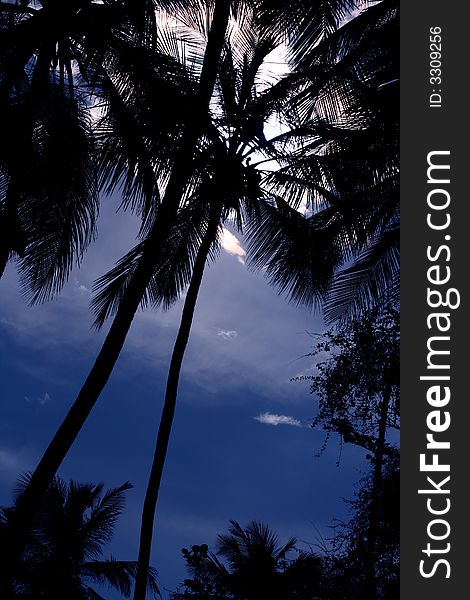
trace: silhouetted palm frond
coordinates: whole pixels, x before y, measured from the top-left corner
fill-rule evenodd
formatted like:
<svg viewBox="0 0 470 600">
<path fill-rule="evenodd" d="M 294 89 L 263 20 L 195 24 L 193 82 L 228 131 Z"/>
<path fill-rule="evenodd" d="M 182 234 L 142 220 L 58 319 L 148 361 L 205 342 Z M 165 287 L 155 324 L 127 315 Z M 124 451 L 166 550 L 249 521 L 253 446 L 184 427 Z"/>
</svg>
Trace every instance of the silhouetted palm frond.
<svg viewBox="0 0 470 600">
<path fill-rule="evenodd" d="M 399 301 L 399 226 L 396 224 L 377 236 L 369 243 L 367 248 L 356 258 L 352 266 L 340 270 L 336 275 L 329 289 L 325 304 L 325 318 L 328 323 L 336 322 L 341 323 L 356 318 L 371 306 L 389 301 Z"/>
<path fill-rule="evenodd" d="M 198 205 L 194 199 L 189 206 L 179 211 L 176 221 L 166 238 L 160 240 L 161 246 L 158 250 L 161 260 L 154 265 L 154 272 L 142 301 L 142 306 L 149 304 L 155 307 L 163 306 L 166 310 L 179 298 L 191 279 L 192 269 L 195 258 L 208 218 L 207 205 Z M 96 293 L 92 303 L 92 307 L 96 315 L 95 326 L 101 327 L 109 316 L 114 315 L 140 261 L 144 260 L 146 249 L 145 239 L 119 261 L 113 269 L 97 280 L 94 289 Z"/>
<path fill-rule="evenodd" d="M 49 93 L 37 99 L 34 118 L 34 131 L 28 154 L 24 156 L 20 165 L 10 165 L 10 187 L 7 194 L 6 204 L 13 202 L 16 208 L 16 216 L 25 244 L 19 264 L 22 286 L 33 302 L 46 300 L 62 287 L 75 261 L 79 261 L 94 236 L 98 207 L 98 190 L 96 178 L 94 141 L 87 113 L 78 101 L 64 96 L 58 88 L 51 84 Z M 12 149 L 16 158 L 24 148 L 19 140 L 20 148 L 14 143 Z"/>
<path fill-rule="evenodd" d="M 85 579 L 101 585 L 106 585 L 117 590 L 126 598 L 130 597 L 137 570 L 137 561 L 119 561 L 113 558 L 106 560 L 86 562 L 81 567 L 81 574 Z M 155 570 L 151 568 L 148 575 L 148 591 L 155 596 L 160 596 L 160 592 L 157 583 Z"/>
<path fill-rule="evenodd" d="M 307 56 L 314 50 L 317 44 L 335 32 L 344 21 L 351 17 L 351 13 L 362 3 L 355 0 L 262 0 L 261 6 L 260 22 L 281 31 L 286 35 L 291 51 L 292 56 L 294 60 L 300 61 L 302 57 Z"/>
<path fill-rule="evenodd" d="M 132 486 L 127 482 L 116 488 L 105 491 L 102 483 L 95 485 L 72 482 L 68 483 L 56 477 L 47 491 L 28 537 L 27 545 L 17 572 L 16 586 L 21 592 L 20 597 L 25 599 L 65 597 L 75 600 L 87 600 L 101 597 L 89 584 L 106 585 L 117 590 L 126 597 L 130 596 L 137 569 L 137 563 L 132 561 L 119 561 L 113 558 L 101 560 L 104 545 L 111 539 L 116 522 L 124 507 L 124 495 Z M 11 525 L 15 515 L 15 507 L 0 509 L 0 530 Z M 156 580 L 156 570 L 148 569 L 148 590 L 155 595 L 160 595 Z M 29 476 L 25 476 L 18 484 L 15 505 L 20 501 L 22 493 L 28 484 Z"/>
<path fill-rule="evenodd" d="M 24 288 L 33 302 L 45 300 L 61 288 L 74 261 L 79 261 L 92 238 L 97 210 L 97 180 L 94 139 L 91 128 L 94 86 L 111 54 L 120 51 L 120 40 L 127 40 L 127 44 L 141 45 L 149 43 L 148 33 L 154 22 L 153 2 L 149 0 L 115 0 L 107 2 L 86 0 L 79 3 L 71 1 L 42 3 L 28 2 L 0 4 L 0 128 L 5 136 L 0 155 L 0 275 L 9 258 L 20 258 L 20 271 Z"/>
<path fill-rule="evenodd" d="M 290 538 L 286 544 L 280 546 L 278 537 L 266 524 L 256 521 L 252 521 L 243 529 L 236 520 L 230 520 L 229 534 L 220 534 L 217 539 L 217 554 L 226 558 L 229 562 L 232 569 L 240 568 L 245 562 L 251 560 L 256 561 L 269 556 L 275 562 L 285 557 L 287 553 L 295 547 L 296 541 L 295 537 Z"/>
</svg>

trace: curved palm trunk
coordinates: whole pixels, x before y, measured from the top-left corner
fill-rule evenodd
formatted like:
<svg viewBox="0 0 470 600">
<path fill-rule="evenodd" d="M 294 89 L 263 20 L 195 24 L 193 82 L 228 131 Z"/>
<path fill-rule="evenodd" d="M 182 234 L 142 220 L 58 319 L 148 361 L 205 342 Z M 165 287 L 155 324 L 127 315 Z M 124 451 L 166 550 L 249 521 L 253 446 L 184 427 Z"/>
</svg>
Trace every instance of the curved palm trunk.
<svg viewBox="0 0 470 600">
<path fill-rule="evenodd" d="M 159 427 L 154 455 L 143 507 L 137 572 L 134 596 L 134 600 L 145 600 L 147 579 L 149 569 L 154 520 L 160 486 L 175 410 L 179 380 L 182 364 L 190 333 L 197 299 L 203 276 L 205 266 L 211 246 L 216 239 L 220 216 L 220 209 L 214 209 L 210 217 L 206 232 L 203 238 L 195 260 L 192 276 L 185 300 L 180 324 L 171 359 L 167 381 L 164 403 Z"/>
<path fill-rule="evenodd" d="M 391 390 L 390 385 L 385 384 L 381 406 L 378 432 L 374 462 L 374 466 L 369 515 L 369 524 L 367 536 L 367 562 L 365 566 L 366 584 L 366 600 L 377 600 L 378 596 L 376 572 L 376 548 L 378 533 L 379 507 L 382 484 L 382 473 L 385 454 L 385 444 L 386 438 L 387 420 L 391 397 Z"/>
<path fill-rule="evenodd" d="M 45 492 L 79 433 L 107 382 L 116 363 L 133 320 L 149 282 L 158 253 L 159 239 L 168 228 L 177 212 L 181 198 L 192 172 L 192 155 L 199 136 L 200 126 L 197 121 L 195 125 L 189 130 L 182 146 L 165 193 L 165 198 L 160 208 L 158 220 L 149 236 L 149 246 L 126 291 L 113 322 L 91 371 L 70 410 L 53 438 L 35 470 L 18 504 L 14 523 L 7 534 L 2 535 L 3 548 L 9 548 L 3 567 L 5 576 L 1 578 L 4 585 L 14 577 L 15 568 L 24 550 L 27 531 L 31 526 Z M 207 112 L 215 83 L 218 65 L 224 42 L 230 14 L 230 0 L 217 0 L 215 7 L 201 74 L 199 98 L 199 107 L 201 116 Z"/>
</svg>

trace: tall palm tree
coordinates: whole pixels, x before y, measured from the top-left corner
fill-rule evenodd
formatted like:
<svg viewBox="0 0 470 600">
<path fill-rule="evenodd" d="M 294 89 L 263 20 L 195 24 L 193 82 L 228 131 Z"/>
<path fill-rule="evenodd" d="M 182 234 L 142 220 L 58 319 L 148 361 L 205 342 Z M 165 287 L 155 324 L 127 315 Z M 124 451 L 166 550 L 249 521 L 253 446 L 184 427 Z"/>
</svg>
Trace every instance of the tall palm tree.
<svg viewBox="0 0 470 600">
<path fill-rule="evenodd" d="M 212 125 L 208 124 L 208 111 L 225 42 L 232 2 L 216 2 L 210 21 L 211 25 L 208 35 L 203 58 L 198 66 L 195 60 L 193 72 L 197 74 L 196 93 L 191 99 L 193 118 L 192 123 L 184 123 L 180 131 L 162 199 L 157 203 L 144 228 L 144 240 L 126 258 L 127 269 L 119 280 L 119 302 L 114 304 L 116 314 L 101 351 L 77 399 L 40 462 L 24 495 L 21 508 L 24 515 L 33 514 L 48 483 L 54 475 L 93 407 L 111 373 L 139 305 L 155 298 L 162 300 L 161 290 L 152 298 L 152 284 L 159 281 L 158 275 L 162 274 L 164 282 L 168 273 L 173 276 L 173 291 L 189 280 L 195 254 L 195 248 L 183 253 L 189 260 L 184 260 L 183 275 L 177 273 L 162 258 L 178 236 L 176 224 L 182 217 L 181 211 L 196 189 L 200 192 L 202 188 L 193 184 L 200 148 L 206 146 L 205 139 L 212 140 L 216 137 Z M 305 219 L 278 196 L 262 203 L 260 209 L 254 213 L 253 224 L 257 215 L 263 217 L 259 222 L 270 220 L 269 231 L 281 237 L 280 220 L 289 222 L 291 234 L 286 239 L 290 245 L 296 245 L 301 254 L 289 264 L 287 255 L 270 246 L 268 230 L 254 226 L 248 233 L 249 237 L 261 250 L 255 255 L 255 264 L 265 265 L 274 282 L 300 300 L 312 299 L 312 259 L 323 253 L 320 246 L 309 247 L 314 232 L 318 241 L 323 240 L 325 224 L 334 212 L 332 207 L 318 219 Z M 205 232 L 217 211 L 203 210 L 197 218 Z M 287 275 L 293 268 L 296 274 L 295 284 L 290 284 Z M 341 251 L 328 258 L 327 264 L 331 266 L 338 258 Z M 253 170 L 247 168 L 241 171 L 252 178 Z M 196 269 L 195 290 L 201 269 Z M 341 240 L 342 225 L 335 229 L 340 232 L 336 238 Z M 199 264 L 204 264 L 202 244 Z M 303 234 L 303 239 L 308 245 L 300 243 L 299 232 Z M 149 148 L 144 143 L 140 157 Z M 219 134 L 216 146 L 222 147 Z M 182 359 L 183 344 L 178 351 Z M 305 258 L 310 260 L 305 268 Z M 155 265 L 165 266 L 155 270 Z M 186 330 L 180 339 L 187 336 Z"/>
<path fill-rule="evenodd" d="M 40 2 L 0 2 L 0 117 L 4 144 L 0 150 L 0 273 L 9 257 L 17 255 L 22 283 L 33 301 L 43 301 L 62 286 L 75 259 L 79 259 L 93 237 L 98 207 L 98 189 L 113 186 L 113 173 L 95 167 L 100 165 L 96 153 L 95 110 L 107 83 L 126 76 L 137 56 L 141 57 L 151 45 L 151 38 L 155 33 L 153 4 L 152 0 L 46 1 Z M 132 208 L 144 213 L 158 193 L 153 172 L 150 179 L 145 161 L 140 161 L 129 178 L 133 180 L 132 194 L 124 194 L 124 201 L 131 204 Z M 2 533 L 2 548 L 10 548 L 1 567 L 8 578 L 9 564 L 17 560 L 24 542 L 24 533 L 33 516 L 34 510 L 25 512 L 18 520 L 18 532 L 10 528 Z M 41 492 L 35 496 L 35 509 L 56 471 L 55 467 L 42 482 Z M 171 66 L 163 63 L 158 74 L 160 84 L 170 81 Z M 24 493 L 12 518 L 16 519 L 28 502 L 28 492 Z M 120 120 L 119 94 L 111 104 L 116 120 Z M 132 160 L 132 144 L 129 142 L 129 164 Z"/>
<path fill-rule="evenodd" d="M 25 541 L 25 533 L 31 524 L 41 499 L 98 398 L 110 375 L 121 350 L 135 314 L 141 302 L 146 300 L 147 286 L 151 281 L 155 266 L 162 255 L 162 248 L 171 236 L 172 226 L 177 215 L 179 205 L 193 171 L 192 158 L 198 141 L 203 115 L 207 112 L 215 81 L 219 57 L 223 46 L 231 9 L 231 1 L 221 0 L 215 5 L 204 57 L 197 84 L 197 93 L 191 106 L 193 119 L 184 129 L 180 137 L 164 196 L 157 206 L 157 216 L 146 231 L 145 250 L 142 254 L 142 259 L 132 274 L 121 301 L 115 318 L 96 361 L 77 398 L 39 463 L 18 503 L 15 517 L 18 523 L 18 529 L 12 539 L 4 540 L 5 545 L 10 545 L 10 552 L 3 565 L 8 573 L 8 562 L 17 560 Z"/>
<path fill-rule="evenodd" d="M 258 72 L 265 58 L 275 48 L 275 38 L 248 27 L 246 22 L 239 32 L 241 50 L 227 45 L 220 69 L 218 91 L 219 113 L 214 107 L 214 128 L 208 135 L 209 148 L 204 148 L 204 176 L 211 175 L 210 184 L 201 177 L 200 187 L 191 199 L 193 203 L 201 199 L 209 204 L 205 232 L 195 259 L 170 366 L 161 421 L 143 510 L 139 556 L 141 571 L 137 576 L 135 599 L 143 598 L 144 573 L 149 562 L 154 515 L 175 409 L 179 376 L 206 261 L 217 242 L 218 233 L 223 223 L 234 219 L 240 230 L 246 226 L 249 241 L 248 258 L 252 252 L 254 265 L 263 268 L 274 283 L 298 302 L 310 304 L 323 295 L 337 268 L 358 248 L 362 249 L 376 230 L 379 217 L 381 226 L 395 216 L 382 208 L 383 201 L 379 184 L 388 177 L 388 173 L 376 175 L 373 183 L 361 180 L 357 183 L 366 199 L 363 206 L 351 206 L 351 196 L 343 209 L 340 186 L 325 188 L 324 178 L 318 176 L 318 162 L 325 157 L 348 150 L 346 133 L 358 126 L 356 118 L 349 126 L 349 131 L 336 133 L 334 126 L 317 114 L 313 118 L 302 119 L 285 96 L 300 86 L 301 95 L 318 82 L 306 82 L 296 72 L 264 91 L 257 90 Z M 114 269 L 108 278 L 103 278 L 100 283 L 104 286 L 97 300 L 102 319 L 116 303 L 118 272 Z M 263 128 L 274 112 L 289 129 L 268 141 L 264 135 Z M 317 209 L 311 216 L 305 217 L 297 211 L 302 200 L 309 202 Z M 373 169 L 370 153 L 364 152 L 354 160 L 360 164 L 361 160 Z M 261 165 L 274 161 L 280 164 L 279 170 L 263 172 Z M 251 167 L 246 160 L 256 152 L 263 158 Z M 337 93 L 341 92 L 343 83 L 341 79 L 336 85 Z M 346 144 L 339 145 L 337 140 L 346 137 Z M 352 209 L 356 211 L 353 220 L 349 213 Z M 319 69 L 319 80 L 324 78 L 323 72 Z"/>
<path fill-rule="evenodd" d="M 132 585 L 136 572 L 136 563 L 131 561 L 120 561 L 113 558 L 102 560 L 103 546 L 111 539 L 114 527 L 124 505 L 124 493 L 132 487 L 128 482 L 116 488 L 104 492 L 102 483 L 96 485 L 76 483 L 72 481 L 68 484 L 60 478 L 55 478 L 47 491 L 28 537 L 28 542 L 17 573 L 14 589 L 3 589 L 2 597 L 9 598 L 11 593 L 16 598 L 36 600 L 43 598 L 49 600 L 63 599 L 78 600 L 98 600 L 102 598 L 90 585 L 95 584 L 106 585 L 117 590 L 126 597 L 130 596 Z M 1 508 L 0 513 L 0 528 L 7 528 L 11 522 L 14 508 Z M 149 568 L 148 579 L 149 591 L 159 594 L 154 570 Z M 20 483 L 19 492 L 24 488 L 27 480 Z"/>
</svg>

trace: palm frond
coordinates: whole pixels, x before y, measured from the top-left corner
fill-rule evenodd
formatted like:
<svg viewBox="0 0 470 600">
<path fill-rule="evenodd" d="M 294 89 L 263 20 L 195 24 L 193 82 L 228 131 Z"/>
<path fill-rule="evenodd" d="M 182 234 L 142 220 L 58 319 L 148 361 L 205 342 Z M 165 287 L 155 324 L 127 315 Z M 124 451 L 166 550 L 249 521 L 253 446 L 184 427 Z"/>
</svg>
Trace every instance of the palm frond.
<svg viewBox="0 0 470 600">
<path fill-rule="evenodd" d="M 263 270 L 270 284 L 277 288 L 280 294 L 285 294 L 292 302 L 310 307 L 319 307 L 335 269 L 348 255 L 348 246 L 341 238 L 341 226 L 337 233 L 332 236 L 332 230 L 336 223 L 333 212 L 326 210 L 317 215 L 307 217 L 292 208 L 280 198 L 276 198 L 276 206 L 266 201 L 260 201 L 259 214 L 249 222 L 245 230 L 248 246 L 248 262 L 253 268 Z"/>
<path fill-rule="evenodd" d="M 337 121 L 343 117 L 357 98 L 361 99 L 370 90 L 377 90 L 388 83 L 399 79 L 398 62 L 398 17 L 396 3 L 392 0 L 384 0 L 365 11 L 342 27 L 304 57 L 303 63 L 296 73 L 305 75 L 304 88 L 296 100 L 304 115 L 308 116 L 315 112 L 332 122 Z"/>
<path fill-rule="evenodd" d="M 260 566 L 267 561 L 275 568 L 276 562 L 286 557 L 284 556 L 295 547 L 296 542 L 295 538 L 290 538 L 287 543 L 280 547 L 279 537 L 265 524 L 257 521 L 252 521 L 244 529 L 236 520 L 230 520 L 229 534 L 220 534 L 217 539 L 217 555 L 222 556 L 229 562 L 230 567 L 233 572 L 241 572 L 252 562 L 254 566 Z"/>
<path fill-rule="evenodd" d="M 190 281 L 192 273 L 192 268 L 201 239 L 202 233 L 207 224 L 208 214 L 207 205 L 199 204 L 194 197 L 178 214 L 175 222 L 168 233 L 163 236 L 158 247 L 152 247 L 153 254 L 159 257 L 154 266 L 154 273 L 150 281 L 145 295 L 142 299 L 143 307 L 149 303 L 156 307 L 161 306 L 165 309 L 169 308 L 178 298 Z M 146 251 L 146 244 L 145 239 L 132 250 L 109 272 L 97 280 L 94 288 L 96 295 L 91 304 L 96 316 L 95 326 L 101 327 L 109 316 L 113 315 L 117 309 L 125 291 Z"/>
<path fill-rule="evenodd" d="M 79 262 L 89 243 L 93 240 L 98 209 L 98 193 L 95 174 L 94 145 L 89 122 L 83 108 L 78 102 L 63 95 L 59 89 L 51 85 L 49 93 L 41 99 L 35 109 L 35 126 L 30 152 L 25 155 L 21 165 L 15 165 L 10 171 L 10 189 L 15 195 L 16 214 L 25 239 L 25 250 L 19 264 L 21 284 L 32 302 L 44 301 L 62 288 L 75 260 Z M 28 149 L 21 146 L 17 150 Z M 20 137 L 17 144 L 22 144 Z"/>
<path fill-rule="evenodd" d="M 392 300 L 397 301 L 399 294 L 399 228 L 396 224 L 374 238 L 366 249 L 357 257 L 352 265 L 339 271 L 332 280 L 325 303 L 325 319 L 327 323 L 337 322 L 341 323 L 356 318 L 371 306 Z"/>
<path fill-rule="evenodd" d="M 100 147 L 100 186 L 108 194 L 119 188 L 123 198 L 123 205 L 138 211 L 144 221 L 159 202 L 160 191 L 159 187 L 165 184 L 179 146 L 183 129 L 193 120 L 191 108 L 195 85 L 190 73 L 173 59 L 155 51 L 149 52 L 147 48 L 121 43 L 109 60 L 108 71 L 99 78 L 99 97 L 103 114 L 95 130 Z"/>
<path fill-rule="evenodd" d="M 381 55 L 383 59 L 396 49 L 397 41 L 391 34 L 391 29 L 396 31 L 398 6 L 396 0 L 383 0 L 377 3 L 357 2 L 350 2 L 350 8 L 354 9 L 338 27 L 330 29 L 330 33 L 316 44 L 311 46 L 303 52 L 296 52 L 295 44 L 292 52 L 294 65 L 298 71 L 307 69 L 316 64 L 330 65 L 333 69 L 340 64 L 351 67 L 356 74 L 362 73 L 366 74 L 366 65 L 368 61 L 373 61 L 378 66 Z M 388 57 L 380 68 L 385 69 L 392 65 Z M 383 36 L 383 43 L 380 43 L 380 36 Z M 374 70 L 368 75 L 373 76 Z M 355 10 L 352 5 L 356 4 Z"/>
<path fill-rule="evenodd" d="M 136 246 L 123 257 L 120 260 L 113 269 L 106 274 L 102 276 L 95 282 L 94 289 L 95 295 L 92 301 L 91 306 L 96 316 L 94 326 L 100 328 L 104 324 L 107 318 L 116 313 L 125 290 L 132 279 L 134 273 L 143 254 L 145 243 L 140 241 Z"/>
<path fill-rule="evenodd" d="M 95 583 L 108 586 L 117 590 L 127 598 L 131 596 L 132 587 L 137 571 L 137 561 L 118 561 L 111 557 L 109 560 L 91 561 L 84 563 L 81 567 L 81 572 L 82 576 L 93 581 Z M 149 568 L 147 579 L 147 585 L 148 591 L 156 597 L 161 597 L 157 582 L 157 573 L 154 568 Z"/>
<path fill-rule="evenodd" d="M 103 545 L 110 540 L 116 521 L 123 509 L 125 500 L 124 495 L 126 491 L 132 488 L 131 483 L 127 482 L 116 488 L 108 490 L 101 498 L 102 486 L 93 486 L 90 511 L 80 530 L 80 534 L 81 544 L 85 552 L 86 557 L 97 556 L 101 553 Z"/>
<path fill-rule="evenodd" d="M 311 52 L 317 44 L 337 30 L 340 25 L 351 13 L 356 8 L 358 3 L 354 0 L 292 0 L 288 2 L 284 0 L 262 0 L 259 19 L 262 24 L 278 29 L 286 35 L 294 61 Z"/>
</svg>

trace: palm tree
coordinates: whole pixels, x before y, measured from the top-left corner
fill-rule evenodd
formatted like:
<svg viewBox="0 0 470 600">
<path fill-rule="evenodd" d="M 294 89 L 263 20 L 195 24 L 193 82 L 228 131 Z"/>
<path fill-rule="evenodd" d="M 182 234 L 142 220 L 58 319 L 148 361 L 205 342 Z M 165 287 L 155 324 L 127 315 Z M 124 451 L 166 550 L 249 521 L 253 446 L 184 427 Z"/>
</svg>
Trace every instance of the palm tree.
<svg viewBox="0 0 470 600">
<path fill-rule="evenodd" d="M 207 110 L 214 86 L 219 58 L 225 38 L 231 7 L 229 0 L 223 0 L 216 3 L 197 87 L 197 94 L 191 106 L 193 110 L 193 119 L 184 129 L 166 186 L 165 194 L 158 205 L 158 218 L 148 227 L 142 259 L 132 273 L 129 283 L 124 293 L 115 318 L 95 363 L 76 400 L 44 454 L 18 502 L 15 518 L 19 528 L 11 538 L 7 537 L 4 542 L 11 550 L 3 566 L 8 574 L 8 561 L 17 559 L 25 542 L 25 533 L 31 525 L 43 495 L 97 400 L 111 373 L 121 350 L 135 314 L 141 302 L 145 300 L 147 287 L 152 278 L 154 265 L 158 264 L 164 242 L 169 239 L 172 225 L 177 215 L 178 207 L 192 173 L 192 158 L 200 133 L 202 117 Z"/>
<path fill-rule="evenodd" d="M 279 170 L 274 176 L 289 180 L 294 188 L 298 181 L 307 177 L 320 195 L 322 188 L 328 193 L 326 211 L 318 211 L 318 220 L 323 220 L 323 229 L 335 237 L 335 228 L 339 223 L 347 235 L 343 240 L 336 238 L 340 245 L 349 247 L 349 256 L 345 257 L 344 266 L 336 271 L 324 300 L 324 314 L 327 322 L 344 322 L 359 316 L 374 304 L 397 300 L 399 293 L 399 74 L 398 43 L 399 35 L 398 8 L 396 0 L 386 0 L 372 6 L 335 31 L 310 51 L 300 51 L 305 46 L 304 35 L 300 34 L 293 44 L 297 69 L 309 75 L 311 81 L 300 98 L 299 111 L 305 115 L 316 115 L 323 127 L 324 144 L 322 152 L 304 152 L 299 158 L 297 171 L 290 169 L 289 173 Z"/>
<path fill-rule="evenodd" d="M 233 148 L 231 155 L 208 120 L 207 115 L 224 46 L 231 8 L 229 1 L 215 4 L 203 58 L 193 71 L 197 73 L 196 92 L 191 98 L 193 122 L 182 124 L 166 179 L 166 186 L 163 198 L 157 203 L 145 224 L 143 241 L 127 256 L 122 264 L 125 268 L 118 271 L 117 297 L 119 301 L 112 304 L 116 314 L 101 351 L 78 397 L 40 462 L 23 497 L 21 509 L 24 515 L 33 515 L 40 499 L 93 407 L 111 373 L 139 305 L 155 298 L 160 302 L 165 299 L 165 295 L 156 284 L 157 294 L 153 294 L 152 285 L 167 281 L 169 274 L 173 291 L 180 289 L 189 279 L 193 262 L 195 271 L 193 290 L 197 292 L 199 278 L 202 274 L 202 268 L 196 268 L 195 253 L 202 234 L 195 234 L 196 245 L 183 252 L 183 272 L 178 274 L 163 257 L 178 234 L 176 225 L 179 221 L 188 223 L 182 212 L 195 192 L 203 198 L 202 188 L 194 177 L 201 155 L 200 148 L 209 147 L 209 157 L 216 147 L 224 147 L 224 168 L 233 162 Z M 341 223 L 332 228 L 337 240 L 345 239 L 342 249 L 331 256 L 322 250 L 321 245 L 311 246 L 312 240 L 322 241 L 328 239 L 324 224 L 330 222 L 335 209 L 326 189 L 324 195 L 330 200 L 328 210 L 322 212 L 319 218 L 306 219 L 277 195 L 260 203 L 260 208 L 252 214 L 253 227 L 248 230 L 249 242 L 260 249 L 254 256 L 254 264 L 267 266 L 268 274 L 282 290 L 289 291 L 296 301 L 312 301 L 312 282 L 318 283 L 312 276 L 312 266 L 319 255 L 325 257 L 330 269 L 337 261 L 355 235 L 344 236 L 344 227 Z M 208 240 L 214 236 L 215 223 L 227 218 L 225 206 L 209 206 L 206 200 L 205 209 L 196 214 L 196 219 L 206 232 Z M 279 238 L 286 231 L 285 222 L 289 224 L 290 235 L 285 236 L 287 244 L 298 250 L 297 257 L 289 261 L 289 255 L 270 245 L 270 232 Z M 177 363 L 181 361 L 185 343 L 180 342 L 171 373 L 178 374 Z M 253 180 L 253 169 L 245 165 L 236 179 Z M 205 265 L 204 252 L 212 244 L 201 242 L 198 265 Z M 187 318 L 179 339 L 183 342 L 188 335 L 190 322 Z M 257 217 L 259 222 L 270 222 L 269 229 L 255 226 Z M 148 148 L 148 144 L 142 144 L 141 157 Z M 115 183 L 119 181 L 121 170 L 117 169 Z M 192 316 L 192 309 L 188 306 L 187 316 Z M 134 167 L 136 161 L 129 161 L 130 167 Z M 197 293 L 191 293 L 190 297 L 195 300 Z M 330 244 L 330 248 L 336 249 L 338 244 Z M 314 269 L 313 273 L 322 273 L 321 269 Z M 207 184 L 214 187 L 216 179 Z M 195 224 L 190 218 L 188 228 Z M 316 140 L 317 147 L 325 145 Z M 291 285 L 292 270 L 295 283 Z M 240 167 L 240 153 L 236 161 Z"/>
<path fill-rule="evenodd" d="M 72 481 L 68 484 L 60 478 L 55 478 L 45 494 L 32 529 L 29 533 L 27 545 L 21 562 L 16 573 L 16 580 L 13 589 L 2 589 L 6 599 L 12 594 L 16 598 L 57 600 L 65 598 L 72 600 L 98 600 L 102 597 L 90 586 L 94 584 L 105 585 L 116 589 L 126 597 L 130 596 L 132 584 L 136 573 L 136 562 L 116 560 L 112 557 L 106 560 L 101 559 L 104 545 L 111 540 L 114 527 L 124 505 L 124 493 L 132 487 L 128 482 L 118 487 L 104 492 L 102 483 L 96 485 L 76 483 Z M 1 508 L 0 513 L 0 528 L 5 529 L 11 524 L 14 508 Z M 149 569 L 148 578 L 149 591 L 159 594 L 154 570 Z M 19 488 L 20 495 L 28 479 L 21 481 Z"/>
<path fill-rule="evenodd" d="M 287 291 L 293 300 L 310 304 L 324 294 L 337 266 L 345 262 L 350 253 L 363 248 L 367 238 L 374 234 L 380 214 L 380 227 L 391 218 L 382 208 L 379 184 L 388 174 L 376 176 L 374 183 L 360 181 L 361 191 L 367 198 L 366 206 L 352 207 L 357 212 L 353 220 L 347 213 L 351 207 L 339 208 L 341 189 L 325 189 L 322 178 L 318 177 L 318 164 L 322 158 L 345 152 L 337 140 L 346 136 L 317 115 L 312 119 L 302 121 L 290 103 L 284 103 L 286 93 L 305 85 L 296 73 L 263 92 L 256 89 L 258 71 L 266 57 L 275 46 L 275 39 L 246 25 L 239 32 L 240 39 L 239 65 L 235 61 L 236 50 L 227 45 L 219 74 L 218 96 L 220 111 L 215 117 L 214 124 L 220 134 L 217 138 L 215 128 L 208 135 L 214 157 L 209 149 L 204 148 L 204 174 L 212 173 L 210 185 L 201 177 L 200 189 L 191 198 L 192 203 L 202 200 L 207 202 L 205 232 L 195 259 L 170 366 L 161 421 L 143 510 L 139 562 L 135 598 L 143 598 L 144 574 L 149 562 L 154 516 L 176 403 L 179 376 L 206 261 L 217 242 L 218 232 L 225 221 L 234 219 L 240 230 L 246 225 L 249 242 L 249 258 L 252 251 L 255 266 L 263 268 L 276 286 Z M 113 269 L 109 277 L 104 277 L 100 283 L 103 287 L 96 302 L 100 310 L 99 321 L 117 304 L 119 272 Z M 267 141 L 262 128 L 274 111 L 290 129 Z M 310 217 L 303 216 L 297 210 L 302 200 L 318 205 L 318 210 Z M 279 170 L 262 172 L 261 165 L 274 160 L 281 165 Z M 247 158 L 256 152 L 264 158 L 252 166 L 247 163 Z M 360 158 L 371 166 L 370 156 L 363 151 Z M 358 127 L 355 119 L 350 128 Z M 231 182 L 229 190 L 226 185 L 226 180 Z"/>
<path fill-rule="evenodd" d="M 321 597 L 322 581 L 322 564 L 320 559 L 313 554 L 300 551 L 295 548 L 296 540 L 291 537 L 286 544 L 281 546 L 277 535 L 264 524 L 254 521 L 243 528 L 232 519 L 228 534 L 219 535 L 215 553 L 209 552 L 206 544 L 192 546 L 191 550 L 183 549 L 183 555 L 186 560 L 191 577 L 184 582 L 185 591 L 173 593 L 172 600 L 194 599 L 217 600 L 224 598 L 239 600 L 261 600 L 265 598 L 272 600 L 313 600 Z M 297 551 L 297 557 L 293 560 L 286 557 L 292 551 Z"/>
<path fill-rule="evenodd" d="M 244 598 L 248 600 L 260 600 L 266 597 L 277 599 L 290 597 L 288 586 L 284 580 L 289 579 L 289 569 L 284 561 L 288 553 L 294 549 L 296 542 L 295 538 L 290 538 L 286 544 L 280 547 L 277 535 L 270 531 L 268 527 L 262 523 L 256 522 L 250 522 L 246 528 L 242 528 L 237 522 L 232 520 L 229 534 L 219 535 L 216 553 L 225 559 L 228 564 L 229 575 L 226 582 L 233 591 L 235 597 Z M 319 574 L 312 572 L 312 579 Z M 316 565 L 318 572 L 319 560 Z"/>
<path fill-rule="evenodd" d="M 102 73 L 111 55 L 123 52 L 123 47 L 146 43 L 148 27 L 154 20 L 151 0 L 98 2 L 94 0 L 53 0 L 33 1 L 17 0 L 13 2 L 0 2 L 0 123 L 3 143 L 0 155 L 0 277 L 9 258 L 17 258 L 22 286 L 34 302 L 42 301 L 61 288 L 75 260 L 79 261 L 94 236 L 98 207 L 98 191 L 96 164 L 96 145 L 93 133 L 92 113 L 97 75 Z"/>
</svg>

